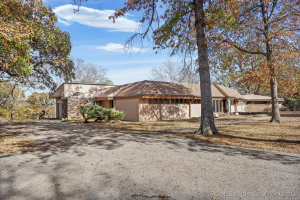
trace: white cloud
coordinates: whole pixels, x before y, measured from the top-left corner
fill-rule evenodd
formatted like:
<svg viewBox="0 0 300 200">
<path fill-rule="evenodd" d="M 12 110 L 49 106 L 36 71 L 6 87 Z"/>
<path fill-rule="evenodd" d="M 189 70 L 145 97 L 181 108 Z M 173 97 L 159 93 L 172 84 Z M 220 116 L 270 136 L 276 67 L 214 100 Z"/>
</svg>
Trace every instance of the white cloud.
<svg viewBox="0 0 300 200">
<path fill-rule="evenodd" d="M 98 49 L 110 52 L 125 52 L 124 45 L 115 43 L 108 43 L 108 44 L 101 46 L 97 46 L 96 49 Z M 130 52 L 134 52 L 138 53 L 139 52 L 145 52 L 148 50 L 146 49 L 142 49 L 135 47 L 131 46 L 129 49 Z"/>
<path fill-rule="evenodd" d="M 58 18 L 58 22 L 62 23 L 67 26 L 71 25 L 72 24 L 68 22 L 63 20 L 60 18 Z"/>
<path fill-rule="evenodd" d="M 105 66 L 123 65 L 142 64 L 144 64 L 148 63 L 146 64 L 157 63 L 162 64 L 167 61 L 165 60 L 167 59 L 150 59 L 146 60 L 145 59 L 141 60 L 125 60 L 114 62 L 108 62 L 100 63 Z M 178 62 L 178 59 L 169 59 L 174 62 Z"/>
<path fill-rule="evenodd" d="M 128 68 L 116 70 L 108 70 L 107 73 L 107 77 L 112 80 L 114 84 L 118 85 L 130 83 L 145 80 L 149 80 L 150 73 L 152 68 L 151 66 L 145 66 L 147 67 Z"/>
<path fill-rule="evenodd" d="M 78 13 L 73 11 L 78 9 L 78 6 L 77 6 L 69 4 L 57 7 L 53 10 L 58 17 L 59 21 L 60 22 L 66 24 L 64 25 L 68 25 L 74 22 L 75 22 L 79 23 L 83 25 L 90 26 L 98 28 L 106 28 L 111 30 L 109 31 L 130 32 L 135 32 L 138 28 L 140 24 L 136 22 L 125 17 L 119 17 L 114 24 L 112 20 L 108 19 L 108 17 L 114 14 L 114 10 L 99 10 L 81 6 Z"/>
</svg>

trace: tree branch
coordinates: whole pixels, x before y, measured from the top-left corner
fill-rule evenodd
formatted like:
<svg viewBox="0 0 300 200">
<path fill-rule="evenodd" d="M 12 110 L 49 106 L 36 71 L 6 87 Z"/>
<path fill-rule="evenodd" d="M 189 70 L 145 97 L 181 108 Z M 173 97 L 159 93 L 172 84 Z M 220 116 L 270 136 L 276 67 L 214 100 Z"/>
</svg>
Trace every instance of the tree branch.
<svg viewBox="0 0 300 200">
<path fill-rule="evenodd" d="M 148 32 L 149 31 L 154 19 L 154 17 L 156 5 L 154 1 L 154 0 L 152 2 L 152 13 L 149 25 L 148 25 L 147 29 L 143 34 L 143 40 L 145 38 Z"/>
<path fill-rule="evenodd" d="M 274 0 L 273 3 L 272 8 L 270 14 L 267 19 L 269 21 L 271 17 L 272 16 L 278 1 L 279 0 Z"/>
<path fill-rule="evenodd" d="M 265 53 L 258 51 L 252 51 L 244 49 L 234 44 L 230 44 L 230 43 L 226 41 L 226 42 L 234 47 L 240 51 L 251 54 L 261 55 L 266 56 L 266 53 Z"/>
</svg>

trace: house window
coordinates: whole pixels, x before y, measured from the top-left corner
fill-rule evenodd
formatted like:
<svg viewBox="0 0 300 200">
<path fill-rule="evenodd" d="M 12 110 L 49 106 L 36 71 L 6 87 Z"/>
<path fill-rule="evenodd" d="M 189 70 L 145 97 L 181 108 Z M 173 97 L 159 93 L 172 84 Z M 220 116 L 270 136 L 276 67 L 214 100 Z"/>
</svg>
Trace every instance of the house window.
<svg viewBox="0 0 300 200">
<path fill-rule="evenodd" d="M 180 103 L 182 104 L 183 103 L 183 99 L 180 99 Z"/>
<path fill-rule="evenodd" d="M 186 99 L 184 99 L 184 103 L 187 104 L 188 102 L 188 100 Z"/>
<path fill-rule="evenodd" d="M 163 99 L 159 99 L 159 104 L 163 104 Z"/>
<path fill-rule="evenodd" d="M 267 101 L 249 101 L 251 102 L 247 102 L 247 104 L 269 104 L 269 102 Z"/>
<path fill-rule="evenodd" d="M 219 100 L 216 100 L 216 112 L 220 112 L 219 105 Z"/>
<path fill-rule="evenodd" d="M 175 102 L 177 104 L 179 104 L 179 99 L 176 99 Z"/>
<path fill-rule="evenodd" d="M 169 102 L 169 100 L 168 99 L 164 99 L 164 104 L 168 104 Z"/>
<path fill-rule="evenodd" d="M 222 110 L 222 100 L 219 100 L 220 110 L 220 112 L 224 112 Z"/>
<path fill-rule="evenodd" d="M 153 104 L 153 99 L 149 99 L 149 104 Z"/>
<path fill-rule="evenodd" d="M 222 112 L 222 100 L 213 100 L 213 112 Z"/>
<path fill-rule="evenodd" d="M 158 103 L 158 99 L 154 98 L 154 104 L 157 104 Z"/>
<path fill-rule="evenodd" d="M 175 99 L 171 99 L 171 104 L 175 104 Z"/>
</svg>

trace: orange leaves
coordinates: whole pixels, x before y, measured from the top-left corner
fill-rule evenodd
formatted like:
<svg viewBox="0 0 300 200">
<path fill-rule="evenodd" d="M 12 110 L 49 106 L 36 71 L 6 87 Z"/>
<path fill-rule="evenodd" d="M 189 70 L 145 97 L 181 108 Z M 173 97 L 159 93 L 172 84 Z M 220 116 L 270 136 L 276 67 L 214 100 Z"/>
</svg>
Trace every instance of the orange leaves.
<svg viewBox="0 0 300 200">
<path fill-rule="evenodd" d="M 43 64 L 45 61 L 56 67 L 51 70 L 57 74 L 71 73 L 72 65 L 69 65 L 68 56 L 70 52 L 70 39 L 67 33 L 63 33 L 55 24 L 57 20 L 54 13 L 44 5 L 42 1 L 38 0 L 2 0 L 0 4 L 0 26 L 0 52 L 1 56 L 0 61 L 0 66 L 1 72 L 8 76 L 12 75 L 22 82 L 29 80 L 29 77 L 33 77 L 37 79 L 36 81 L 44 84 L 48 86 L 53 86 L 54 84 L 49 77 L 50 73 L 46 72 L 47 70 L 43 69 Z M 42 70 L 36 70 L 36 74 L 32 73 L 31 67 L 35 65 L 37 61 L 40 62 L 39 66 Z M 43 55 L 42 60 L 33 57 L 32 51 L 39 52 L 34 55 Z M 49 62 L 49 58 L 51 58 L 51 62 Z M 4 67 L 9 65 L 9 68 Z M 64 67 L 68 68 L 65 71 Z"/>
</svg>

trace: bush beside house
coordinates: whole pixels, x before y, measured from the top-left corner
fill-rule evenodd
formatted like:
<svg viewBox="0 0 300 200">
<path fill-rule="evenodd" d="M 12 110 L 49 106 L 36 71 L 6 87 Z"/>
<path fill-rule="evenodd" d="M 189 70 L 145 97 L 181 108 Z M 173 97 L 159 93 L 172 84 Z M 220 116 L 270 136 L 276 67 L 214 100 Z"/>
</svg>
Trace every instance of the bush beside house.
<svg viewBox="0 0 300 200">
<path fill-rule="evenodd" d="M 124 118 L 125 114 L 123 111 L 119 111 L 114 108 L 111 108 L 107 109 L 95 104 L 96 105 L 85 106 L 81 106 L 80 112 L 84 119 L 86 124 L 88 121 L 88 119 L 96 118 L 96 120 L 119 120 Z"/>
</svg>

